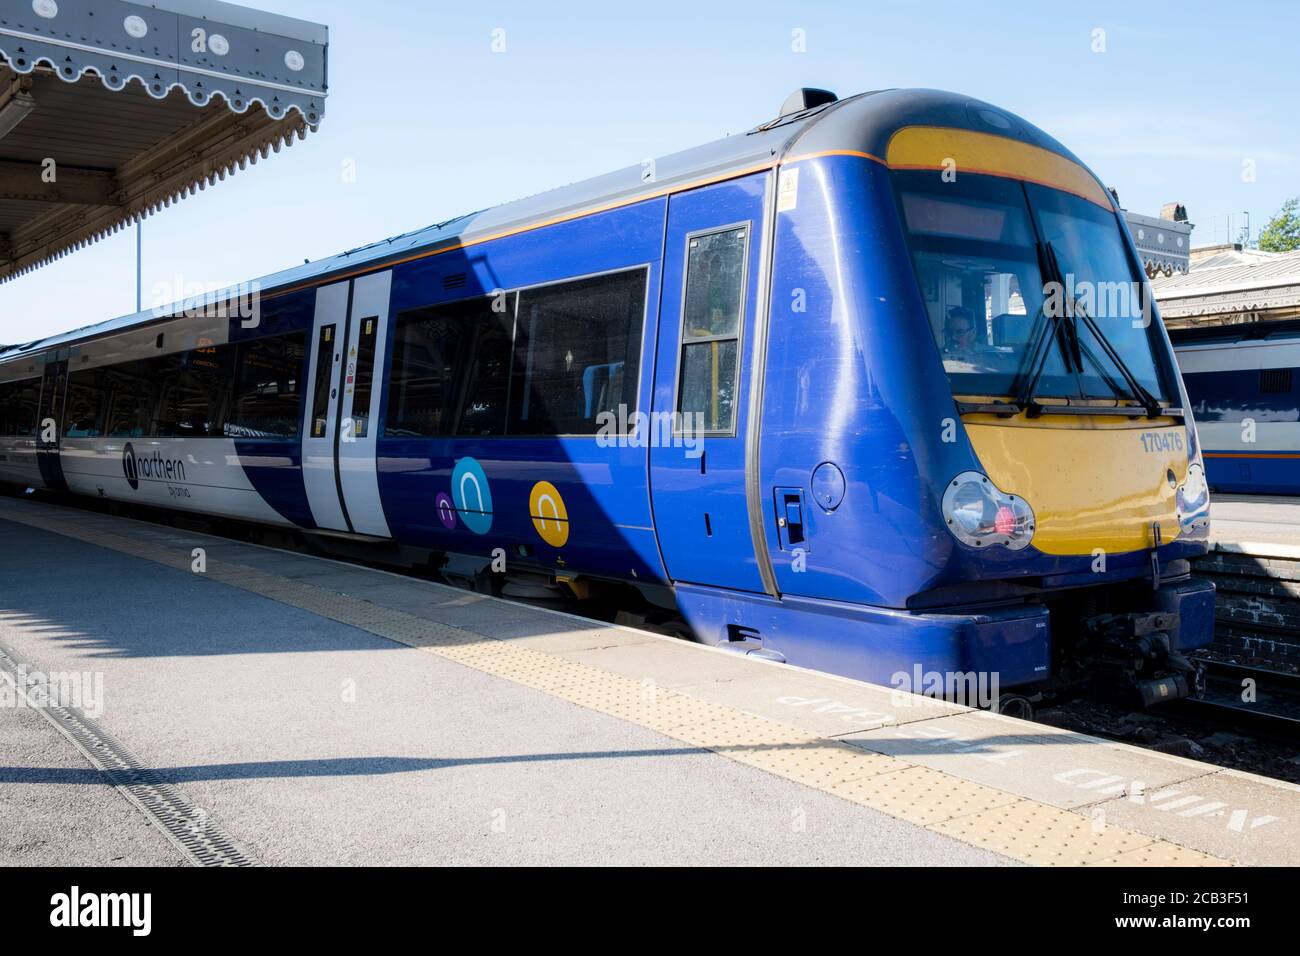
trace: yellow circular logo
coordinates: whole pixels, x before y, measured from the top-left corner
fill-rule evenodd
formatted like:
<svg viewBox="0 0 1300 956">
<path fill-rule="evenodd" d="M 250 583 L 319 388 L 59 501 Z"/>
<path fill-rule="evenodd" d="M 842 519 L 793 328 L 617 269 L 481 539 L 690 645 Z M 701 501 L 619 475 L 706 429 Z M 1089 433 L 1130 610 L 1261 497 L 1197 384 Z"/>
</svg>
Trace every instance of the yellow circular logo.
<svg viewBox="0 0 1300 956">
<path fill-rule="evenodd" d="M 535 528 L 542 539 L 553 547 L 562 547 L 567 541 L 569 533 L 569 524 L 567 512 L 563 499 L 553 484 L 541 480 L 533 486 L 530 496 L 530 514 Z"/>
</svg>

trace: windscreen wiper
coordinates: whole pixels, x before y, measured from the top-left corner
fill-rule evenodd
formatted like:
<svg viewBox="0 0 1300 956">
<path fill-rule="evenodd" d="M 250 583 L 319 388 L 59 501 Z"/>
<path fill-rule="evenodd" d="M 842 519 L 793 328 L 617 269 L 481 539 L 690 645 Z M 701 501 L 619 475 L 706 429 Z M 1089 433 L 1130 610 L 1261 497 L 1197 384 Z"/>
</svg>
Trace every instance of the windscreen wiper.
<svg viewBox="0 0 1300 956">
<path fill-rule="evenodd" d="M 1082 364 L 1076 329 L 1071 328 L 1064 317 L 1054 314 L 1054 310 L 1049 310 L 1046 296 L 1039 314 L 1043 321 L 1038 326 L 1020 384 L 1016 392 L 1016 403 L 1034 416 L 1043 406 L 1035 400 L 1034 393 L 1038 382 L 1043 374 L 1050 351 L 1049 331 L 1054 332 L 1060 346 L 1067 372 L 1082 372 Z M 1044 244 L 1039 243 L 1040 273 L 1051 281 L 1057 281 L 1052 273 L 1057 266 L 1054 257 L 1049 258 Z"/>
<path fill-rule="evenodd" d="M 1117 398 L 1132 399 L 1132 394 L 1125 390 L 1125 386 L 1116 380 L 1113 376 L 1104 366 L 1090 346 L 1080 341 L 1081 351 Z M 1139 410 L 1145 411 L 1145 406 Z"/>
<path fill-rule="evenodd" d="M 1075 321 L 1082 320 L 1125 380 L 1131 390 L 1131 398 L 1140 404 L 1151 418 L 1159 417 L 1162 413 L 1159 400 L 1139 382 L 1133 373 L 1087 311 L 1075 299 L 1068 299 L 1068 309 Z M 1053 281 L 1059 282 L 1062 290 L 1066 288 L 1063 271 L 1052 243 L 1048 241 L 1043 244 Z M 1076 326 L 1074 339 L 1079 342 Z M 1102 372 L 1100 363 L 1096 363 L 1098 370 Z"/>
</svg>

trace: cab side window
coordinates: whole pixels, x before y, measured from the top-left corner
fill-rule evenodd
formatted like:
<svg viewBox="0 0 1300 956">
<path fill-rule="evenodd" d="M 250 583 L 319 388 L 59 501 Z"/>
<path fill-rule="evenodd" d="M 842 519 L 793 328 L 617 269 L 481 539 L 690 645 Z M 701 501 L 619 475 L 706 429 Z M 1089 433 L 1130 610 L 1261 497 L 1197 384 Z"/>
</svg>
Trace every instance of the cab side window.
<svg viewBox="0 0 1300 956">
<path fill-rule="evenodd" d="M 689 238 L 683 311 L 677 411 L 683 416 L 684 427 L 695 429 L 700 422 L 704 433 L 731 433 L 735 431 L 746 271 L 748 228 L 743 225 Z"/>
</svg>

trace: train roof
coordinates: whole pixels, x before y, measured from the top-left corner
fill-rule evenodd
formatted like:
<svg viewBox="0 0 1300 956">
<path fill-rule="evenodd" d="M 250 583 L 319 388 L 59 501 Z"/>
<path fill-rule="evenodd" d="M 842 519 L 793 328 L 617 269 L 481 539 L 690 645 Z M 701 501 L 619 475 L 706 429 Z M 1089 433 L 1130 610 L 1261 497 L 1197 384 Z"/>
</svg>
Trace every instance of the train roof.
<svg viewBox="0 0 1300 956">
<path fill-rule="evenodd" d="M 850 150 L 884 157 L 890 137 L 902 127 L 926 125 L 960 128 L 995 134 L 1059 153 L 1082 167 L 1082 163 L 1052 137 L 1025 121 L 993 105 L 957 93 L 920 89 L 871 91 L 780 115 L 747 131 L 657 159 L 435 224 L 255 279 L 261 294 L 315 283 L 337 274 L 379 269 L 424 250 L 465 245 L 495 236 L 670 193 L 687 185 L 729 178 L 750 169 L 767 168 L 786 155 Z M 160 308 L 126 315 L 20 345 L 0 346 L 0 362 L 104 336 L 232 299 L 247 289 L 247 284 L 217 291 Z"/>
</svg>

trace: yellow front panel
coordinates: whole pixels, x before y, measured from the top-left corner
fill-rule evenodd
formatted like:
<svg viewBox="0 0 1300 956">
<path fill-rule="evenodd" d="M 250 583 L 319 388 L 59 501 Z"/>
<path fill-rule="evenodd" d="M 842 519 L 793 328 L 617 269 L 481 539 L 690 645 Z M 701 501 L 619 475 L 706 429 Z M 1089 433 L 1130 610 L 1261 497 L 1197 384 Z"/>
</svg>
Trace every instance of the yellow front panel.
<svg viewBox="0 0 1300 956">
<path fill-rule="evenodd" d="M 1184 481 L 1188 464 L 1188 445 L 1185 427 L 1165 419 L 1150 421 L 1103 417 L 1063 416 L 999 419 L 993 416 L 970 415 L 964 423 L 984 471 L 1001 491 L 1023 497 L 1035 511 L 1036 529 L 1031 546 L 1050 555 L 1089 555 L 1099 548 L 1110 554 L 1151 548 L 1153 541 L 1152 523 L 1159 520 L 1163 542 L 1172 541 L 1180 532 L 1174 487 Z M 1172 469 L 1174 484 L 1167 476 Z"/>
</svg>

